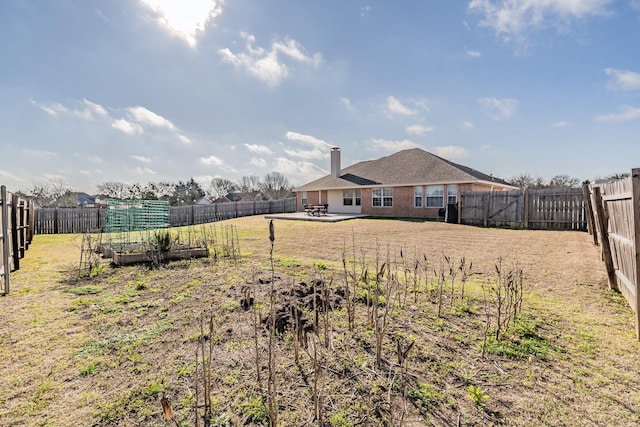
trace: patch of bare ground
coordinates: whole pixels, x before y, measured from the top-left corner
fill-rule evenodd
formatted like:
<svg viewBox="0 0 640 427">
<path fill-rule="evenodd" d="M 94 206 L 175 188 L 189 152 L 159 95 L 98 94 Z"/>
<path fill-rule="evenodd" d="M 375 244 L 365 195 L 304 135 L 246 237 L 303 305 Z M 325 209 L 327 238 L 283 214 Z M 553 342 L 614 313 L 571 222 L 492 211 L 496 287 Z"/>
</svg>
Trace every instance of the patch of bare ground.
<svg viewBox="0 0 640 427">
<path fill-rule="evenodd" d="M 276 220 L 272 260 L 267 220 L 255 217 L 225 222 L 237 225 L 241 257 L 174 262 L 151 270 L 146 266 L 106 268 L 93 278 L 78 278 L 79 236 L 37 236 L 20 270 L 12 275 L 12 294 L 0 299 L 0 376 L 0 426 L 69 426 L 266 425 L 277 416 L 279 425 L 373 426 L 600 425 L 632 426 L 640 423 L 640 346 L 635 338 L 632 312 L 622 297 L 608 290 L 599 251 L 587 233 L 496 230 L 431 222 L 367 219 L 331 224 Z M 504 326 L 506 311 L 496 305 L 499 283 L 518 284 L 522 277 L 522 305 Z M 462 257 L 473 274 L 463 280 Z M 499 312 L 504 324 L 496 326 Z"/>
</svg>

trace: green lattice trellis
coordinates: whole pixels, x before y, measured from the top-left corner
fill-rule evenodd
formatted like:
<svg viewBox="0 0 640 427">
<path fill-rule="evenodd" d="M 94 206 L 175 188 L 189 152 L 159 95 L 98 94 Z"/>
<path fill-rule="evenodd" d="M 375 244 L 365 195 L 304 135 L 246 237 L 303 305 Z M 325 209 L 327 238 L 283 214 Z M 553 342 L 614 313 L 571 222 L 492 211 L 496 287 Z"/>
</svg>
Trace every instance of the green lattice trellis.
<svg viewBox="0 0 640 427">
<path fill-rule="evenodd" d="M 106 210 L 106 220 L 104 230 L 106 234 L 108 243 L 111 247 L 118 246 L 122 247 L 139 244 L 144 244 L 151 239 L 151 231 L 169 227 L 169 205 L 167 201 L 147 200 L 130 200 L 108 199 Z"/>
</svg>

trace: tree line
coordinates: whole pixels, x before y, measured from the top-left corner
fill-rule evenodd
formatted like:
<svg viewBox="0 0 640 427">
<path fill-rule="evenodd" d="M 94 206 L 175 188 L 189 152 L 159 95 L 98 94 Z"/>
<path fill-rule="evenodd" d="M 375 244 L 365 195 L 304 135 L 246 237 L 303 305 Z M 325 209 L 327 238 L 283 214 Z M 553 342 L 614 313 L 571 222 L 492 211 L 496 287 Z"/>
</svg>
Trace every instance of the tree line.
<svg viewBox="0 0 640 427">
<path fill-rule="evenodd" d="M 239 182 L 224 178 L 216 177 L 204 188 L 192 177 L 188 180 L 175 182 L 163 181 L 144 184 L 109 181 L 97 185 L 98 192 L 102 197 L 130 200 L 167 200 L 171 206 L 181 206 L 194 204 L 203 197 L 207 197 L 211 202 L 232 193 L 239 193 L 238 198 L 245 200 L 264 200 L 281 199 L 292 195 L 293 187 L 285 176 L 278 172 L 271 172 L 262 177 L 252 175 L 242 177 Z M 33 184 L 26 192 L 18 192 L 21 196 L 30 198 L 42 207 L 78 207 L 78 195 L 61 181 L 50 182 Z"/>
<path fill-rule="evenodd" d="M 577 178 L 564 174 L 556 175 L 547 181 L 538 176 L 533 176 L 527 173 L 523 173 L 512 178 L 509 182 L 513 185 L 518 187 L 523 191 L 529 189 L 579 188 L 584 184 L 590 184 L 589 180 L 582 181 Z M 603 179 L 598 179 L 597 182 L 602 181 L 613 181 L 629 177 L 629 173 L 617 173 L 608 176 Z"/>
</svg>

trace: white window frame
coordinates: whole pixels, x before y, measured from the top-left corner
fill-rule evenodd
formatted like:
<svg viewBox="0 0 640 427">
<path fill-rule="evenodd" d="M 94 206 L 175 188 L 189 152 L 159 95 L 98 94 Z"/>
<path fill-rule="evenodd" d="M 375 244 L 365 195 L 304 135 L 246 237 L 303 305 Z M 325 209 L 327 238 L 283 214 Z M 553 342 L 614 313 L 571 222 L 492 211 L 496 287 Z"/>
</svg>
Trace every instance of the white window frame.
<svg viewBox="0 0 640 427">
<path fill-rule="evenodd" d="M 424 190 L 422 186 L 415 186 L 414 189 L 414 206 L 415 208 L 419 208 L 423 207 L 424 203 Z"/>
<path fill-rule="evenodd" d="M 457 199 L 458 185 L 456 184 L 451 184 L 447 185 L 447 204 L 453 204 L 457 203 Z"/>
<path fill-rule="evenodd" d="M 444 185 L 434 185 L 426 187 L 425 207 L 432 208 L 440 208 L 444 207 Z"/>
<path fill-rule="evenodd" d="M 373 188 L 372 191 L 372 207 L 382 207 L 384 208 L 389 207 L 393 207 L 393 188 Z M 378 201 L 378 204 L 375 202 Z"/>
<path fill-rule="evenodd" d="M 345 189 L 347 190 L 343 190 L 343 206 L 353 206 L 354 203 L 353 190 L 349 189 Z"/>
<path fill-rule="evenodd" d="M 301 197 L 301 203 L 303 206 L 307 204 L 308 199 L 307 195 L 308 196 L 306 191 L 303 191 Z"/>
</svg>

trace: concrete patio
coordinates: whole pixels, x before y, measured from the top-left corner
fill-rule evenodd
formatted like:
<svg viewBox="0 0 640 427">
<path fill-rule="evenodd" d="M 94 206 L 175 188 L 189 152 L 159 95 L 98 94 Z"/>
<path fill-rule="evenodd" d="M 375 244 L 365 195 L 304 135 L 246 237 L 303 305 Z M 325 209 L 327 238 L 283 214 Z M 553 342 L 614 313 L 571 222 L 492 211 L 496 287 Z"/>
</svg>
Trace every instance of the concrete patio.
<svg viewBox="0 0 640 427">
<path fill-rule="evenodd" d="M 356 214 L 351 214 L 329 213 L 318 216 L 309 215 L 304 212 L 297 212 L 293 213 L 272 214 L 265 215 L 265 219 L 293 220 L 304 221 L 327 222 L 336 222 L 367 217 L 370 215 Z"/>
</svg>

